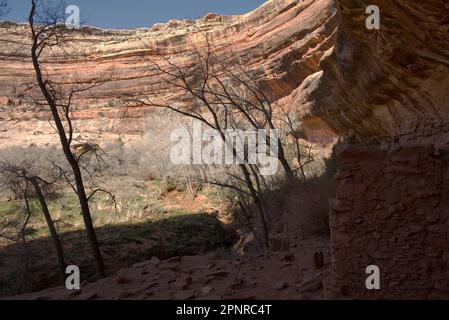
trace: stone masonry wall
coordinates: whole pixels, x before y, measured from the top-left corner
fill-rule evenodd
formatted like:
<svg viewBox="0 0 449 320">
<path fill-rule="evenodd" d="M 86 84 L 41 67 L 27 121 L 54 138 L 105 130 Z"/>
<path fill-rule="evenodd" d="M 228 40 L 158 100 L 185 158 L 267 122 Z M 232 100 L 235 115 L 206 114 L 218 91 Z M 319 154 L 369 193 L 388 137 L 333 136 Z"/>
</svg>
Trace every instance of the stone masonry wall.
<svg viewBox="0 0 449 320">
<path fill-rule="evenodd" d="M 449 147 L 436 148 L 432 145 L 400 145 L 395 144 L 387 147 L 346 145 L 338 147 L 339 169 L 336 177 L 338 185 L 336 199 L 331 201 L 330 222 L 331 226 L 332 266 L 328 289 L 328 297 L 375 299 L 406 299 L 449 298 Z M 380 269 L 380 290 L 367 290 L 365 283 L 368 276 L 365 272 L 368 265 L 377 265 Z"/>
</svg>

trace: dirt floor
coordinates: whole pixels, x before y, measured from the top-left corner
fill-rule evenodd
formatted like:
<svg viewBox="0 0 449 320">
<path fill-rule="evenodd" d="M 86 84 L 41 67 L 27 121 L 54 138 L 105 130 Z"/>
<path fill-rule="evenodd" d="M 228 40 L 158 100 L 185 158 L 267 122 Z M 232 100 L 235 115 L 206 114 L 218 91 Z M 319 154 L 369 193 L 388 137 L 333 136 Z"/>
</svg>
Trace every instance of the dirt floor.
<svg viewBox="0 0 449 320">
<path fill-rule="evenodd" d="M 56 288 L 40 292 L 13 297 L 9 299 L 45 300 L 49 299 L 86 300 L 103 299 L 107 300 L 128 299 L 153 299 L 157 300 L 170 299 L 182 300 L 199 299 L 249 300 L 258 299 L 324 299 L 322 281 L 330 262 L 329 251 L 329 239 L 325 237 L 314 237 L 307 240 L 297 239 L 293 241 L 289 249 L 272 253 L 249 256 L 227 256 L 219 251 L 206 255 L 177 257 L 162 261 L 155 257 L 148 261 L 136 264 L 129 268 L 120 270 L 116 275 L 94 283 L 82 283 L 81 290 L 77 291 L 70 291 L 64 288 Z M 324 266 L 316 269 L 316 255 L 322 253 L 324 257 Z"/>
</svg>

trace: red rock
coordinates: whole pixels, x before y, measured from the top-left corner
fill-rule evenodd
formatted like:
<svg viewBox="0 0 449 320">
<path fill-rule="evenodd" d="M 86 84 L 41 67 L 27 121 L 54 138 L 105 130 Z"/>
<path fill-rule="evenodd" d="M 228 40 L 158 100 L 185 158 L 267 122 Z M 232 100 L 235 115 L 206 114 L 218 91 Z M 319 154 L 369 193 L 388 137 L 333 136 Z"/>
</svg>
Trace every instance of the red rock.
<svg viewBox="0 0 449 320">
<path fill-rule="evenodd" d="M 248 295 L 236 294 L 237 295 L 232 295 L 223 297 L 223 300 L 227 301 L 231 300 L 240 301 L 249 301 L 256 300 L 256 296 L 252 295 Z"/>
<path fill-rule="evenodd" d="M 150 261 L 150 263 L 156 266 L 157 266 L 161 263 L 160 259 L 156 257 L 152 257 Z"/>
<path fill-rule="evenodd" d="M 169 259 L 168 262 L 171 263 L 177 263 L 181 262 L 182 258 L 180 257 L 173 257 Z"/>
<path fill-rule="evenodd" d="M 196 296 L 196 295 L 195 291 L 191 290 L 189 291 L 180 291 L 175 293 L 174 295 L 174 299 L 177 300 L 191 300 L 195 298 Z"/>
<path fill-rule="evenodd" d="M 72 296 L 76 296 L 81 294 L 82 292 L 82 290 L 74 290 L 68 295 Z"/>
<path fill-rule="evenodd" d="M 282 256 L 282 261 L 290 262 L 294 260 L 295 258 L 294 253 L 287 253 Z"/>
<path fill-rule="evenodd" d="M 213 288 L 209 286 L 205 286 L 207 287 L 203 287 L 201 290 L 202 293 L 206 295 L 207 295 L 213 291 Z"/>
<path fill-rule="evenodd" d="M 119 300 L 124 299 L 126 299 L 132 297 L 132 293 L 128 291 L 124 290 L 126 291 L 122 291 L 119 295 L 118 298 Z"/>
<path fill-rule="evenodd" d="M 115 280 L 117 284 L 124 284 L 129 283 L 129 279 L 127 278 L 126 274 L 118 273 L 115 279 Z"/>
<path fill-rule="evenodd" d="M 13 104 L 11 99 L 7 97 L 3 96 L 1 97 L 0 98 L 0 105 L 7 106 L 9 106 Z"/>
<path fill-rule="evenodd" d="M 217 272 L 207 273 L 206 276 L 214 278 L 223 278 L 229 276 L 229 272 L 225 271 L 219 271 Z"/>
<path fill-rule="evenodd" d="M 152 288 L 158 285 L 160 283 L 156 282 L 153 282 L 145 286 L 145 290 L 151 289 Z"/>
<path fill-rule="evenodd" d="M 319 290 L 322 288 L 322 284 L 321 280 L 317 280 L 306 284 L 300 287 L 300 291 L 301 293 L 318 291 Z"/>
<path fill-rule="evenodd" d="M 175 286 L 183 290 L 186 290 L 192 283 L 192 278 L 190 277 L 184 277 L 177 280 L 176 279 Z"/>
<path fill-rule="evenodd" d="M 164 271 L 170 270 L 175 272 L 180 270 L 178 263 L 170 263 L 166 262 L 168 263 L 163 263 L 160 265 L 160 269 Z"/>
<path fill-rule="evenodd" d="M 93 300 L 98 299 L 98 294 L 96 293 L 91 293 L 89 294 L 88 294 L 79 298 L 82 300 Z"/>
<path fill-rule="evenodd" d="M 143 262 L 139 263 L 133 265 L 132 267 L 137 268 L 143 268 L 150 264 L 152 262 L 145 261 L 147 262 Z"/>
<path fill-rule="evenodd" d="M 284 281 L 283 281 L 279 283 L 274 286 L 273 289 L 277 291 L 281 291 L 288 288 L 288 282 Z"/>
</svg>

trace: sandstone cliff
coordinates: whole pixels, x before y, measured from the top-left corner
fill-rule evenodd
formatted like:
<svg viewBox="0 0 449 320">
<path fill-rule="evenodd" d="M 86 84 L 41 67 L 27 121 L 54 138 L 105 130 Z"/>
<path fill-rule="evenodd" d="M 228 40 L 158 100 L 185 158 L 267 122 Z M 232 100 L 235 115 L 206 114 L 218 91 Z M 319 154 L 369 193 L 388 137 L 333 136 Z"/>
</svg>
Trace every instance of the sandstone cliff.
<svg viewBox="0 0 449 320">
<path fill-rule="evenodd" d="M 294 1 L 290 0 L 277 0 L 268 2 L 252 12 L 241 16 L 224 16 L 209 14 L 199 20 L 173 20 L 165 24 L 157 24 L 151 28 L 126 31 L 85 28 L 84 33 L 74 32 L 70 33 L 72 45 L 64 48 L 65 52 L 56 52 L 56 56 L 46 58 L 48 73 L 57 81 L 68 83 L 75 81 L 86 83 L 101 80 L 106 82 L 80 99 L 75 115 L 79 120 L 80 131 L 108 130 L 114 121 L 114 130 L 137 135 L 141 130 L 141 122 L 147 112 L 143 107 L 133 110 L 120 108 L 124 96 L 145 94 L 170 96 L 171 92 L 164 92 L 161 88 L 161 77 L 151 71 L 149 59 L 156 59 L 161 54 L 184 66 L 192 65 L 193 53 L 193 43 L 200 48 L 204 43 L 204 34 L 208 37 L 217 55 L 224 54 L 231 48 L 234 55 L 244 61 L 248 69 L 257 71 L 258 76 L 266 79 L 266 88 L 274 100 L 287 97 L 298 88 L 305 78 L 319 70 L 319 62 L 324 52 L 332 47 L 338 22 L 337 12 L 331 1 L 325 0 Z M 0 39 L 4 44 L 0 50 L 0 95 L 9 98 L 12 105 L 29 82 L 33 82 L 33 72 L 28 55 L 28 30 L 26 25 L 3 23 L 0 27 Z M 39 125 L 35 115 L 27 113 L 25 107 L 9 106 L 0 111 L 0 122 L 3 117 L 3 138 L 11 137 L 11 131 L 21 126 L 31 128 L 30 132 L 47 132 L 43 117 Z M 127 117 L 126 126 L 120 126 L 120 122 Z M 41 136 L 36 142 L 48 141 Z M 327 136 L 332 132 L 323 131 Z M 13 112 L 19 109 L 24 113 Z M 324 124 L 317 127 L 320 131 Z"/>
<path fill-rule="evenodd" d="M 320 63 L 320 68 L 324 73 L 312 77 L 308 86 L 314 88 L 301 100 L 310 105 L 313 112 L 327 121 L 338 132 L 352 130 L 366 140 L 375 140 L 391 136 L 402 136 L 406 139 L 418 139 L 447 132 L 447 126 L 449 106 L 449 42 L 449 2 L 442 0 L 416 1 L 396 1 L 384 0 L 372 1 L 336 0 L 341 17 L 341 21 L 334 46 Z M 381 15 L 381 30 L 368 31 L 365 26 L 365 8 L 373 3 L 379 6 Z M 446 144 L 447 138 L 437 139 Z"/>
<path fill-rule="evenodd" d="M 104 81 L 104 84 L 80 98 L 75 115 L 79 120 L 79 130 L 89 135 L 100 135 L 111 130 L 116 134 L 140 134 L 147 110 L 140 108 L 133 110 L 121 108 L 124 96 L 145 94 L 169 96 L 170 92 L 162 91 L 160 75 L 150 71 L 148 60 L 162 54 L 187 67 L 192 64 L 192 43 L 201 46 L 206 33 L 219 56 L 230 50 L 266 81 L 266 89 L 272 99 L 293 106 L 303 121 L 306 138 L 330 139 L 334 132 L 340 134 L 353 132 L 364 140 L 375 140 L 395 135 L 418 136 L 445 133 L 449 100 L 449 21 L 448 4 L 442 0 L 432 0 L 421 3 L 383 0 L 375 1 L 381 11 L 381 30 L 368 31 L 365 26 L 367 1 L 345 0 L 270 0 L 254 11 L 241 16 L 224 16 L 210 14 L 199 20 L 174 20 L 145 29 L 129 30 L 105 30 L 85 28 L 84 33 L 70 32 L 71 46 L 47 59 L 47 72 L 61 83 Z M 12 136 L 23 136 L 24 132 L 37 134 L 49 130 L 42 113 L 40 117 L 28 112 L 27 106 L 20 106 L 20 98 L 26 85 L 33 81 L 33 72 L 28 55 L 28 30 L 26 25 L 2 23 L 0 27 L 0 98 L 0 104 L 7 105 L 0 108 L 0 145 Z M 48 138 L 33 139 L 32 135 L 20 142 L 50 142 Z"/>
</svg>

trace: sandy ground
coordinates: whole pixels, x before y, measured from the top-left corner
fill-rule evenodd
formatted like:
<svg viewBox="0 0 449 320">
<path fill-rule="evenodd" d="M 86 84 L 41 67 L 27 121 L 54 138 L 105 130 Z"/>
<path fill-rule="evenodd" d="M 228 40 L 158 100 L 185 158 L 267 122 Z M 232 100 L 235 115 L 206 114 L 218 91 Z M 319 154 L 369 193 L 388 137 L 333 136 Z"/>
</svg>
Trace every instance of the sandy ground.
<svg viewBox="0 0 449 320">
<path fill-rule="evenodd" d="M 325 237 L 316 237 L 306 240 L 297 240 L 286 250 L 272 253 L 249 256 L 227 256 L 219 251 L 203 256 L 194 256 L 176 257 L 168 260 L 162 261 L 155 257 L 148 261 L 136 264 L 129 268 L 121 270 L 114 276 L 92 283 L 82 283 L 81 290 L 77 291 L 71 291 L 64 288 L 55 288 L 40 292 L 13 297 L 9 299 L 46 300 L 58 299 L 71 300 L 120 300 L 124 299 L 153 300 L 163 300 L 167 299 L 184 300 L 196 299 L 200 300 L 215 299 L 249 300 L 266 299 L 324 299 L 322 281 L 330 262 L 329 251 L 329 239 Z M 324 253 L 324 267 L 316 268 L 315 257 L 317 253 Z"/>
</svg>

